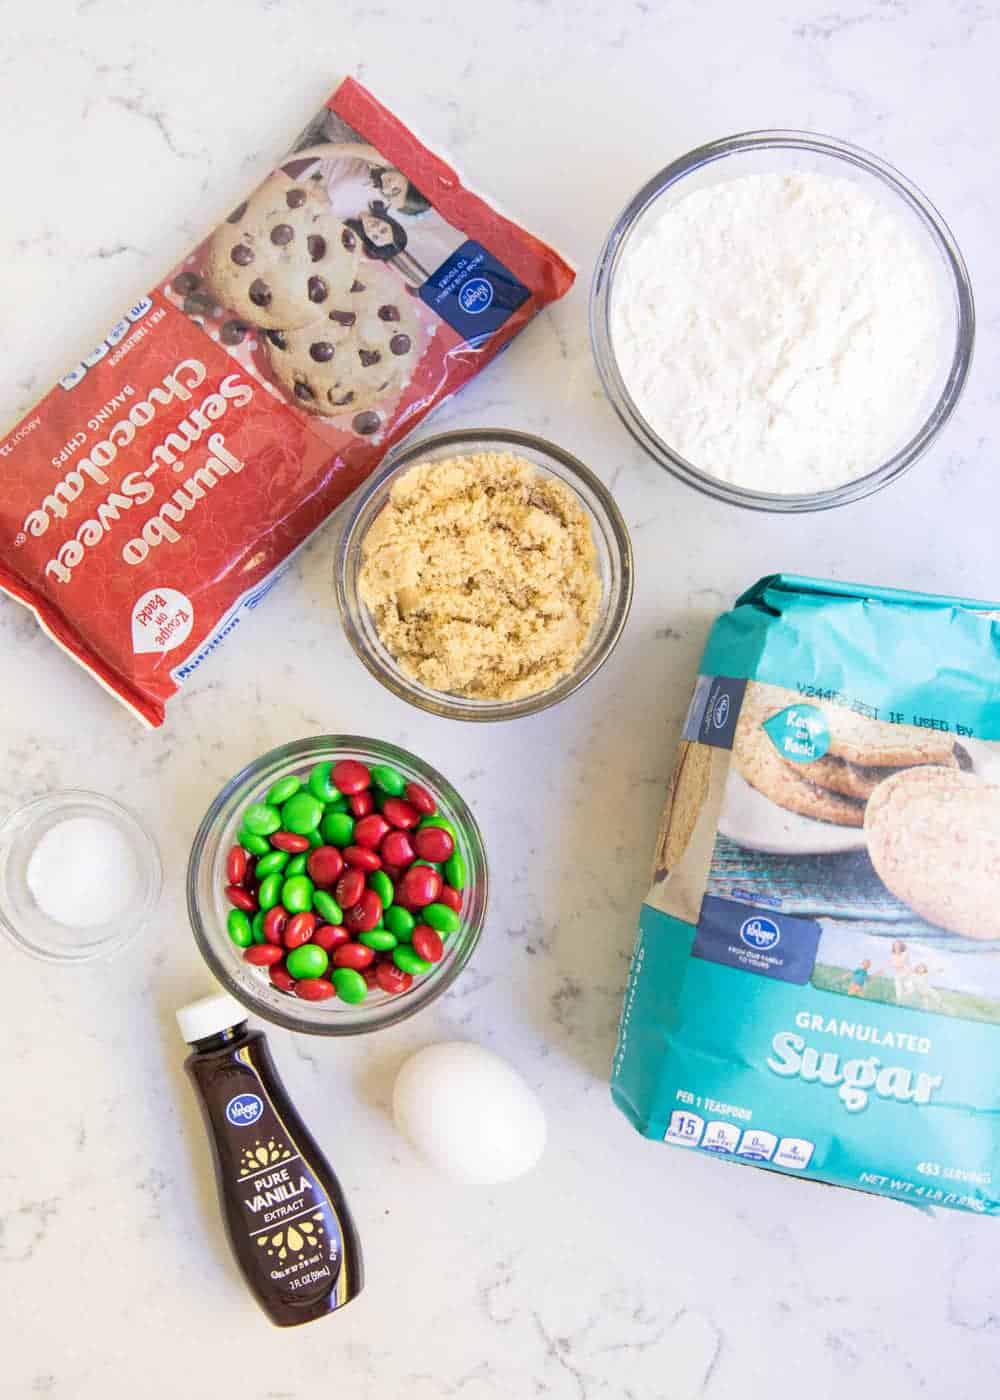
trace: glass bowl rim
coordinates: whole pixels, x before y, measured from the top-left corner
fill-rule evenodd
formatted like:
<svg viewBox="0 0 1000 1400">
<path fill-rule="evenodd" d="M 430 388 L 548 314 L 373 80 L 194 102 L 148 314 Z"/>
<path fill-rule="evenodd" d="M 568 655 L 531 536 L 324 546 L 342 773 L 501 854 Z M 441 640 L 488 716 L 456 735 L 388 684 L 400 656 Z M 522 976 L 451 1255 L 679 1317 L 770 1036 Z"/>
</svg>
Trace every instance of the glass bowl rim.
<svg viewBox="0 0 1000 1400">
<path fill-rule="evenodd" d="M 617 646 L 631 609 L 634 585 L 634 560 L 629 530 L 610 491 L 590 467 L 566 450 L 541 436 L 520 430 L 500 428 L 463 428 L 446 431 L 402 445 L 393 451 L 362 487 L 340 537 L 335 558 L 335 588 L 342 625 L 351 647 L 369 672 L 398 698 L 436 716 L 472 722 L 504 721 L 538 713 L 574 694 L 601 669 Z M 451 447 L 468 447 L 476 444 L 527 449 L 555 462 L 565 470 L 571 482 L 579 481 L 596 499 L 618 560 L 618 584 L 608 592 L 608 615 L 601 642 L 585 665 L 576 667 L 546 690 L 517 700 L 475 702 L 443 692 L 419 689 L 395 665 L 390 667 L 368 647 L 355 618 L 355 609 L 363 609 L 354 580 L 348 597 L 347 574 L 352 553 L 359 557 L 366 515 L 375 496 L 388 481 L 424 458 Z M 579 491 L 575 493 L 591 519 L 599 514 Z"/>
<path fill-rule="evenodd" d="M 463 796 L 430 763 L 391 741 L 351 734 L 321 734 L 274 746 L 249 762 L 221 787 L 200 821 L 191 846 L 185 877 L 187 913 L 197 947 L 215 981 L 250 1013 L 265 1021 L 296 1033 L 342 1036 L 370 1033 L 396 1025 L 423 1010 L 447 990 L 466 967 L 482 936 L 488 904 L 489 878 L 485 844 L 479 824 Z M 436 791 L 446 790 L 460 814 L 466 834 L 477 850 L 482 895 L 478 917 L 465 934 L 465 939 L 423 996 L 399 997 L 369 1008 L 362 1004 L 349 1010 L 357 1019 L 350 1023 L 316 1009 L 312 1018 L 287 1015 L 248 996 L 214 948 L 199 909 L 198 880 L 207 845 L 218 824 L 223 809 L 242 786 L 257 783 L 260 770 L 281 754 L 283 762 L 321 761 L 332 752 L 351 753 L 375 752 L 417 772 Z"/>
<path fill-rule="evenodd" d="M 142 852 L 146 890 L 139 915 L 134 920 L 118 919 L 119 932 L 112 933 L 80 950 L 63 950 L 28 939 L 12 920 L 5 905 L 0 904 L 0 931 L 15 948 L 41 961 L 61 965 L 89 963 L 124 949 L 147 927 L 162 894 L 163 874 L 162 858 L 155 836 L 133 809 L 106 794 L 83 788 L 58 788 L 36 796 L 10 810 L 0 823 L 0 860 L 6 862 L 7 839 L 15 824 L 46 808 L 57 811 L 60 806 L 78 804 L 105 811 L 109 810 L 133 832 Z"/>
<path fill-rule="evenodd" d="M 975 310 L 970 275 L 958 245 L 944 218 L 918 186 L 891 164 L 864 148 L 828 135 L 801 130 L 776 128 L 751 130 L 710 141 L 684 153 L 648 179 L 615 219 L 595 264 L 590 292 L 589 315 L 592 350 L 603 389 L 623 425 L 648 455 L 671 474 L 709 496 L 744 508 L 779 513 L 805 512 L 832 508 L 862 499 L 889 484 L 910 469 L 931 444 L 956 408 L 969 374 L 975 342 Z M 879 180 L 914 211 L 942 255 L 955 292 L 955 342 L 950 365 L 937 401 L 916 431 L 891 457 L 864 475 L 826 490 L 804 493 L 771 493 L 733 486 L 689 463 L 655 432 L 634 403 L 619 372 L 611 338 L 610 313 L 616 271 L 621 252 L 645 211 L 669 188 L 688 175 L 726 157 L 768 150 L 799 150 L 839 159 Z"/>
</svg>

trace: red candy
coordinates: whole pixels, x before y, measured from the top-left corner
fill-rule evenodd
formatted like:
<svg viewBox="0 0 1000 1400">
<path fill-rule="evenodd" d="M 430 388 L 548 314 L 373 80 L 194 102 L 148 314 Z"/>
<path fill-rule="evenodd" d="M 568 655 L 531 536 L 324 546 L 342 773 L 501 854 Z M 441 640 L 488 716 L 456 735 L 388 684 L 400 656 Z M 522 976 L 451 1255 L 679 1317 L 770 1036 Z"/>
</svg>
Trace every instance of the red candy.
<svg viewBox="0 0 1000 1400">
<path fill-rule="evenodd" d="M 426 827 L 414 833 L 413 844 L 418 856 L 423 859 L 438 863 L 446 861 L 454 853 L 454 840 L 448 831 L 438 827 Z"/>
<path fill-rule="evenodd" d="M 335 846 L 325 845 L 313 849 L 307 861 L 307 870 L 310 877 L 317 886 L 324 888 L 334 885 L 343 872 L 344 860 L 340 851 Z"/>
<path fill-rule="evenodd" d="M 419 956 L 433 963 L 439 962 L 443 955 L 444 949 L 442 941 L 438 933 L 427 924 L 418 924 L 414 929 L 412 935 L 412 947 Z"/>
<path fill-rule="evenodd" d="M 273 984 L 282 991 L 289 992 L 296 986 L 296 982 L 283 965 L 275 964 L 270 969 L 270 978 Z"/>
<path fill-rule="evenodd" d="M 346 759 L 335 763 L 331 771 L 331 778 L 334 785 L 344 794 L 350 796 L 357 794 L 369 788 L 371 781 L 370 773 L 366 765 L 356 760 Z"/>
<path fill-rule="evenodd" d="M 345 910 L 344 921 L 347 928 L 356 933 L 372 931 L 382 917 L 383 907 L 381 899 L 373 889 L 364 889 L 357 902 Z"/>
<path fill-rule="evenodd" d="M 332 982 L 324 978 L 313 978 L 309 979 L 303 979 L 294 984 L 296 996 L 311 1001 L 321 1001 L 336 996 L 336 990 Z"/>
<path fill-rule="evenodd" d="M 262 927 L 267 943 L 278 944 L 282 942 L 289 918 L 287 911 L 280 905 L 275 905 L 265 914 Z"/>
<path fill-rule="evenodd" d="M 356 904 L 360 899 L 365 887 L 365 872 L 357 868 L 349 868 L 338 881 L 335 888 L 335 899 L 343 910 Z"/>
<path fill-rule="evenodd" d="M 237 845 L 231 848 L 228 854 L 226 864 L 226 874 L 228 882 L 232 885 L 238 886 L 243 884 L 248 869 L 248 854 L 241 846 Z"/>
<path fill-rule="evenodd" d="M 335 967 L 349 968 L 360 971 L 372 965 L 375 958 L 375 951 L 362 944 L 354 942 L 349 942 L 336 949 L 332 956 L 332 961 Z"/>
<path fill-rule="evenodd" d="M 380 852 L 383 862 L 398 867 L 408 866 L 416 857 L 416 853 L 409 837 L 405 832 L 398 830 L 391 830 L 384 838 L 380 847 Z"/>
<path fill-rule="evenodd" d="M 343 857 L 348 866 L 370 873 L 381 868 L 382 864 L 380 857 L 375 851 L 364 846 L 351 845 L 344 848 Z"/>
<path fill-rule="evenodd" d="M 429 866 L 411 865 L 404 874 L 396 889 L 396 902 L 408 906 L 420 908 L 437 900 L 443 888 L 443 881 L 441 875 Z"/>
<path fill-rule="evenodd" d="M 303 835 L 285 831 L 279 831 L 272 834 L 269 838 L 271 845 L 275 848 L 290 854 L 299 854 L 309 849 L 310 845 L 308 838 Z"/>
<path fill-rule="evenodd" d="M 405 829 L 411 829 L 417 825 L 420 819 L 420 812 L 408 802 L 398 797 L 387 797 L 382 805 L 382 815 L 394 827 Z"/>
<path fill-rule="evenodd" d="M 408 802 L 422 815 L 427 816 L 436 814 L 437 806 L 435 800 L 429 791 L 419 783 L 413 782 L 408 782 L 405 787 L 405 796 Z"/>
<path fill-rule="evenodd" d="M 281 961 L 284 956 L 284 950 L 279 946 L 267 943 L 250 946 L 243 951 L 243 957 L 246 962 L 258 966 L 270 966 Z"/>
<path fill-rule="evenodd" d="M 311 941 L 329 952 L 350 940 L 350 932 L 342 926 L 324 924 L 317 927 L 313 933 Z"/>
<path fill-rule="evenodd" d="M 249 892 L 238 886 L 230 884 L 225 887 L 225 894 L 230 903 L 235 907 L 248 914 L 256 914 L 258 906 L 256 898 Z"/>
<path fill-rule="evenodd" d="M 286 949 L 290 950 L 303 945 L 312 939 L 317 923 L 315 914 L 308 912 L 301 912 L 294 915 L 288 922 L 283 935 L 283 942 Z"/>
<path fill-rule="evenodd" d="M 463 900 L 463 896 L 461 892 L 448 885 L 444 885 L 438 897 L 438 902 L 443 904 L 450 908 L 457 913 L 461 911 Z"/>
<path fill-rule="evenodd" d="M 379 814 L 373 812 L 363 817 L 356 822 L 353 833 L 354 845 L 375 849 L 379 847 L 383 839 L 391 829 L 388 822 Z M 237 884 L 241 881 L 232 881 Z"/>
<path fill-rule="evenodd" d="M 271 984 L 281 992 L 317 1004 L 338 997 L 332 969 L 351 969 L 360 975 L 370 991 L 393 997 L 407 992 L 421 977 L 398 968 L 391 950 L 368 948 L 367 935 L 382 927 L 383 896 L 414 916 L 411 949 L 423 966 L 440 963 L 447 953 L 444 938 L 429 922 L 422 922 L 427 905 L 438 903 L 460 915 L 464 900 L 462 892 L 446 883 L 442 870 L 460 844 L 448 827 L 422 823 L 440 810 L 434 794 L 420 782 L 405 782 L 403 797 L 373 786 L 371 770 L 358 759 L 343 759 L 323 769 L 321 791 L 327 798 L 342 794 L 335 802 L 321 799 L 328 812 L 348 810 L 355 820 L 346 844 L 312 844 L 321 838 L 281 829 L 268 836 L 270 847 L 300 858 L 298 865 L 312 883 L 300 881 L 334 915 L 333 899 L 343 912 L 343 924 L 331 924 L 296 887 L 296 913 L 278 904 L 259 915 L 258 857 L 238 844 L 226 850 L 224 890 L 230 904 L 255 919 L 255 937 L 265 940 L 240 950 L 246 962 L 267 971 Z M 324 950 L 331 968 L 323 976 L 295 979 L 285 963 L 295 949 L 310 946 Z M 351 825 L 340 818 L 329 827 L 333 831 Z M 395 942 L 376 933 L 374 942 Z"/>
<path fill-rule="evenodd" d="M 379 962 L 374 970 L 375 980 L 378 986 L 384 991 L 390 994 L 398 994 L 409 989 L 413 981 L 412 975 L 401 970 L 391 961 Z"/>
</svg>

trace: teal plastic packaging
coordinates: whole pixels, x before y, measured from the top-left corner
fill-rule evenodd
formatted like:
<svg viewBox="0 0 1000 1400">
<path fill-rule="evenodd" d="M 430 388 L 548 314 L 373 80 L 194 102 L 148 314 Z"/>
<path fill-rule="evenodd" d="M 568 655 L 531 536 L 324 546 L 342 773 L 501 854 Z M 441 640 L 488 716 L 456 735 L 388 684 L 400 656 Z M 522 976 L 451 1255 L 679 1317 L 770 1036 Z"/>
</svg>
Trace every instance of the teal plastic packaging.
<svg viewBox="0 0 1000 1400">
<path fill-rule="evenodd" d="M 643 907 L 621 1018 L 612 1079 L 613 1099 L 641 1134 L 707 1155 L 914 1202 L 993 1214 L 1000 1212 L 1000 701 L 1000 604 L 778 575 L 762 579 L 715 622 L 705 650 L 659 839 L 652 886 Z"/>
</svg>

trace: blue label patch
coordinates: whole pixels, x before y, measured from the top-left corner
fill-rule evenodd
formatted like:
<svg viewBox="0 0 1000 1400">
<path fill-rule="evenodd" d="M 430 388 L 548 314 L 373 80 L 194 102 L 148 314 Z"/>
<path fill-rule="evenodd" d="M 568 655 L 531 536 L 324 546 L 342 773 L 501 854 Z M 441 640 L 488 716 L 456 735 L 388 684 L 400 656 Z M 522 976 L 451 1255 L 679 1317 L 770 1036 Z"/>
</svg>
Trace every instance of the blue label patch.
<svg viewBox="0 0 1000 1400">
<path fill-rule="evenodd" d="M 830 734 L 827 722 L 821 710 L 816 706 L 806 703 L 798 703 L 787 707 L 764 722 L 763 727 L 777 750 L 785 758 L 796 763 L 809 763 L 823 756 L 828 752 L 830 744 Z"/>
<path fill-rule="evenodd" d="M 421 300 L 466 340 L 475 343 L 486 338 L 504 324 L 511 314 L 528 299 L 530 292 L 502 263 L 477 242 L 469 239 L 438 267 L 418 290 Z"/>
<path fill-rule="evenodd" d="M 746 679 L 721 676 L 699 675 L 683 732 L 683 739 L 731 750 L 736 726 L 747 683 Z"/>
<path fill-rule="evenodd" d="M 808 983 L 812 974 L 821 932 L 819 924 L 815 920 L 763 912 L 751 905 L 706 895 L 703 902 L 691 955 L 713 962 L 799 985 Z"/>
<path fill-rule="evenodd" d="M 233 1126 L 240 1127 L 248 1126 L 256 1122 L 263 1113 L 263 1102 L 257 1095 L 250 1093 L 243 1093 L 233 1097 L 227 1104 L 225 1110 L 226 1118 Z"/>
</svg>

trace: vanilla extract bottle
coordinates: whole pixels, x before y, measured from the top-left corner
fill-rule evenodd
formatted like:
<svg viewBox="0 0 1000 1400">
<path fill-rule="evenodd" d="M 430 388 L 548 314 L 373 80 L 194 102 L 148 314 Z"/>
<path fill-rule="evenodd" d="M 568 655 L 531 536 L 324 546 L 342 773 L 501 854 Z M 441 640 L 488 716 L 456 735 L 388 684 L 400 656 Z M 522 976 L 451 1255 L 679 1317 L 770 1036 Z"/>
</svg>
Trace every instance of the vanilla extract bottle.
<svg viewBox="0 0 1000 1400">
<path fill-rule="evenodd" d="M 359 1294 L 363 1286 L 363 1263 L 359 1239 L 338 1179 L 297 1112 L 281 1082 L 262 1032 L 248 1030 L 244 1008 L 227 994 L 215 994 L 180 1009 L 176 1014 L 182 1036 L 193 1048 L 184 1065 L 196 1091 L 211 1144 L 220 1203 L 232 1252 L 247 1284 L 270 1319 L 278 1326 L 294 1326 L 335 1312 Z"/>
</svg>

